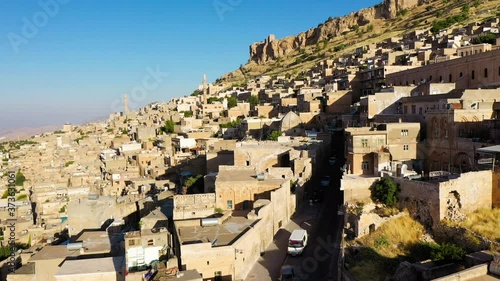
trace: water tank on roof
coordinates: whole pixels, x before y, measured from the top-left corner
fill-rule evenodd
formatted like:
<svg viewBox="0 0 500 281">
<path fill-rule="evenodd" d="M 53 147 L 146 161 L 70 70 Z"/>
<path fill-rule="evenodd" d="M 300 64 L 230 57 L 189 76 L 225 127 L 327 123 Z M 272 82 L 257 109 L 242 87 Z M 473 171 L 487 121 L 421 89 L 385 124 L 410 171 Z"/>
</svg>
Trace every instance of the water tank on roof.
<svg viewBox="0 0 500 281">
<path fill-rule="evenodd" d="M 79 249 L 83 248 L 83 242 L 77 242 L 73 243 L 68 243 L 67 246 L 67 250 L 71 251 L 75 250 L 79 250 Z"/>
<path fill-rule="evenodd" d="M 260 181 L 266 180 L 265 179 L 265 174 L 263 173 L 261 173 L 257 175 L 257 179 Z"/>
<path fill-rule="evenodd" d="M 218 219 L 216 218 L 203 218 L 205 219 L 201 219 L 201 226 L 203 227 L 214 226 L 218 225 Z"/>
<path fill-rule="evenodd" d="M 97 194 L 89 194 L 88 196 L 88 200 L 97 200 L 99 197 L 99 195 Z"/>
</svg>

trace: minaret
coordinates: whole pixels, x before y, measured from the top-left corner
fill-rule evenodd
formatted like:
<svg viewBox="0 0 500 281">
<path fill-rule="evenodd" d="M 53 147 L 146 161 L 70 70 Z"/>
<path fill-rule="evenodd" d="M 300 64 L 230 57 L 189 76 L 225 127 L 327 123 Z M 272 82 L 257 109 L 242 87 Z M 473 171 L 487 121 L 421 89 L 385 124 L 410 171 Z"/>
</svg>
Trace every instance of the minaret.
<svg viewBox="0 0 500 281">
<path fill-rule="evenodd" d="M 203 74 L 203 103 L 206 104 L 207 104 L 207 98 L 208 100 L 207 93 L 207 89 L 206 74 Z"/>
<path fill-rule="evenodd" d="M 124 107 L 125 113 L 128 113 L 128 96 L 126 93 L 124 96 Z"/>
</svg>

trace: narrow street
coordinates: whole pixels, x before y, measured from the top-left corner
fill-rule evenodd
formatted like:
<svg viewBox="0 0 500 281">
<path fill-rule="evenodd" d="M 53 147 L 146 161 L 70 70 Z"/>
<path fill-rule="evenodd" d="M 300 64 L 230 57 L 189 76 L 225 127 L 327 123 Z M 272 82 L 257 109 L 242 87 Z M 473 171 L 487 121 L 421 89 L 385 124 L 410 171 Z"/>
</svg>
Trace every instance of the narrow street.
<svg viewBox="0 0 500 281">
<path fill-rule="evenodd" d="M 255 264 L 245 280 L 250 281 L 257 281 L 278 280 L 281 266 L 286 265 L 294 265 L 297 280 L 328 281 L 338 280 L 338 266 L 340 234 L 343 226 L 343 215 L 338 215 L 338 207 L 343 203 L 342 193 L 340 189 L 340 162 L 331 167 L 327 162 L 322 165 L 321 173 L 312 179 L 306 190 L 310 195 L 313 190 L 307 190 L 319 186 L 320 178 L 326 175 L 333 177 L 330 186 L 325 189 L 322 201 L 311 205 L 306 204 L 296 213 L 291 222 L 283 227 L 275 236 L 274 242 L 267 248 L 265 253 Z M 301 256 L 294 257 L 287 255 L 287 249 L 288 239 L 292 231 L 299 228 L 306 229 L 309 235 L 308 245 Z"/>
</svg>

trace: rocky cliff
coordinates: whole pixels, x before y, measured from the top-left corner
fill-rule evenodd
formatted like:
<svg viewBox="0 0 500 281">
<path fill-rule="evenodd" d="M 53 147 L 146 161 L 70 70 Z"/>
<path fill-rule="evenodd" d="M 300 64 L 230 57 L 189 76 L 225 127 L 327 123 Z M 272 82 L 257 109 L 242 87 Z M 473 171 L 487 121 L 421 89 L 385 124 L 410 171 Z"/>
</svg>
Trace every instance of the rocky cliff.
<svg viewBox="0 0 500 281">
<path fill-rule="evenodd" d="M 274 38 L 274 35 L 270 35 L 264 42 L 259 42 L 253 43 L 250 47 L 250 60 L 260 64 L 265 64 L 266 62 L 274 60 L 279 57 L 285 56 L 294 51 L 320 42 L 338 36 L 344 32 L 349 31 L 351 27 L 356 25 L 363 26 L 375 19 L 390 19 L 395 17 L 399 11 L 426 3 L 433 0 L 384 0 L 384 2 L 374 7 L 366 8 L 348 15 L 328 20 L 324 23 L 315 28 L 310 29 L 295 36 L 286 37 L 278 40 Z"/>
</svg>

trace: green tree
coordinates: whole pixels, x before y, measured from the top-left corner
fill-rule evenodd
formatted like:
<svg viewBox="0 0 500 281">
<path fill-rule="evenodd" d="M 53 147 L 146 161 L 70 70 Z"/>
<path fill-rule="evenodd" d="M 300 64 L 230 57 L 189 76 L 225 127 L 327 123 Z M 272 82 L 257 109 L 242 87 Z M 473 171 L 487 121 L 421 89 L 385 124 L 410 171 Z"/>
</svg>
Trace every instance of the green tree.
<svg viewBox="0 0 500 281">
<path fill-rule="evenodd" d="M 273 141 L 277 141 L 279 136 L 283 135 L 281 131 L 273 131 L 267 136 L 267 140 Z"/>
<path fill-rule="evenodd" d="M 249 95 L 251 96 L 247 99 L 247 103 L 248 101 L 252 107 L 253 106 L 259 105 L 260 102 L 257 96 L 253 95 Z"/>
<path fill-rule="evenodd" d="M 193 112 L 191 111 L 184 111 L 183 114 L 184 112 L 184 117 L 192 117 L 193 116 Z"/>
<path fill-rule="evenodd" d="M 389 207 L 394 207 L 398 200 L 398 195 L 400 191 L 399 184 L 395 183 L 393 179 L 388 177 L 385 177 L 381 179 L 372 187 L 371 192 L 372 199 L 377 202 L 382 203 Z"/>
<path fill-rule="evenodd" d="M 201 91 L 197 89 L 198 90 L 194 90 L 191 94 L 190 96 L 197 96 L 202 94 L 202 92 Z"/>
<path fill-rule="evenodd" d="M 16 173 L 16 177 L 15 181 L 16 186 L 23 186 L 25 181 L 26 181 L 26 178 L 25 177 L 20 170 Z"/>
<path fill-rule="evenodd" d="M 481 44 L 486 43 L 494 45 L 496 42 L 496 37 L 494 34 L 490 33 L 482 35 L 481 35 L 476 38 L 474 42 L 478 44 Z"/>
<path fill-rule="evenodd" d="M 221 98 L 214 97 L 210 97 L 207 99 L 207 103 L 210 104 L 212 104 L 217 101 L 222 102 L 223 99 Z"/>
<path fill-rule="evenodd" d="M 166 134 L 170 134 L 174 132 L 174 128 L 175 124 L 172 120 L 167 120 L 164 126 L 160 128 L 160 131 L 166 133 Z"/>
<path fill-rule="evenodd" d="M 236 106 L 237 105 L 237 101 L 236 97 L 230 96 L 232 97 L 227 98 L 228 106 L 228 108 L 232 108 Z"/>
</svg>

